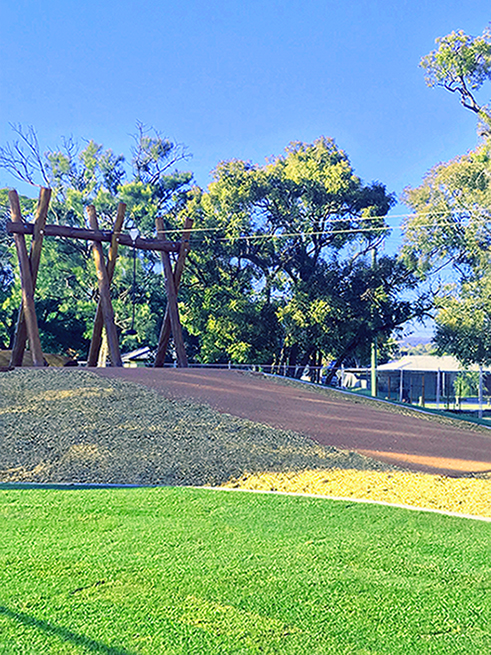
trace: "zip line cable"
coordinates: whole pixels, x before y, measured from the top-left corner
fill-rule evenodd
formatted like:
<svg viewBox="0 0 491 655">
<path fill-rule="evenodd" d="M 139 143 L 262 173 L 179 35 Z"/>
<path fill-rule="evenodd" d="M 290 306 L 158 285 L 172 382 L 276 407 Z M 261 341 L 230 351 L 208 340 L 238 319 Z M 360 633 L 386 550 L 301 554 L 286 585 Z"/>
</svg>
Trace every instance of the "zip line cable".
<svg viewBox="0 0 491 655">
<path fill-rule="evenodd" d="M 342 234 L 352 234 L 361 233 L 359 234 L 389 232 L 395 229 L 403 229 L 402 226 L 382 226 L 378 227 L 357 228 L 341 230 L 308 231 L 300 232 L 292 232 L 276 234 L 259 234 L 219 237 L 218 240 L 222 242 L 244 240 L 274 240 L 283 238 L 287 238 L 325 235 L 328 236 Z M 453 222 L 449 221 L 444 223 L 440 223 L 441 226 L 450 226 L 455 225 Z M 417 227 L 433 227 L 432 223 L 421 224 Z"/>
<path fill-rule="evenodd" d="M 417 218 L 429 216 L 434 216 L 436 217 L 445 215 L 449 213 L 448 211 L 432 212 L 420 212 L 416 214 L 412 213 L 389 216 L 351 217 L 343 217 L 326 219 L 326 223 L 330 224 L 342 222 L 346 222 L 352 220 L 357 223 L 368 221 L 378 221 L 386 219 L 403 218 Z M 393 226 L 387 225 L 371 228 L 356 228 L 351 230 L 327 231 L 329 230 L 315 231 L 306 231 L 294 233 L 295 232 L 288 233 L 289 236 L 311 234 L 309 235 L 331 234 L 347 232 L 368 232 L 372 230 L 378 231 L 385 230 L 402 229 L 406 226 L 400 225 Z M 227 227 L 213 227 L 193 228 L 191 233 L 208 232 L 217 232 L 224 231 Z M 165 231 L 169 234 L 172 233 L 181 233 L 181 228 L 170 228 Z M 454 221 L 448 221 L 443 223 L 438 223 L 441 225 L 454 225 Z M 419 224 L 418 227 L 428 227 L 433 225 L 433 223 Z M 490 218 L 486 214 L 480 213 L 481 218 Z M 268 236 L 275 238 L 275 235 L 263 235 Z M 229 238 L 243 238 L 241 237 L 226 237 Z M 471 212 L 464 212 L 467 214 Z"/>
</svg>

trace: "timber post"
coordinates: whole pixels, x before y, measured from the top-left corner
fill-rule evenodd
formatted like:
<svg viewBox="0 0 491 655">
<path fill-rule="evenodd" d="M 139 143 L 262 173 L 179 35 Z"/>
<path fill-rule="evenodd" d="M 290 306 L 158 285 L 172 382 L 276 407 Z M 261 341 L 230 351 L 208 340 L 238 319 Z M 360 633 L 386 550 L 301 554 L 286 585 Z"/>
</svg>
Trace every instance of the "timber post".
<svg viewBox="0 0 491 655">
<path fill-rule="evenodd" d="M 111 283 L 113 277 L 118 251 L 118 243 L 125 216 L 126 206 L 124 203 L 119 203 L 118 208 L 117 215 L 114 226 L 108 255 L 107 268 L 107 273 L 109 284 Z M 98 362 L 98 358 L 102 340 L 102 330 L 104 322 L 101 297 L 97 306 L 96 315 L 94 320 L 93 333 L 89 350 L 87 366 L 97 366 Z"/>
<path fill-rule="evenodd" d="M 178 292 L 186 258 L 190 250 L 190 238 L 193 222 L 192 218 L 187 217 L 185 220 L 180 249 L 173 276 L 176 295 Z M 154 367 L 162 367 L 164 362 L 172 329 L 169 303 L 166 308 L 165 314 L 161 329 L 157 351 L 154 364 Z M 157 229 L 159 233 L 159 225 Z"/>
<path fill-rule="evenodd" d="M 167 304 L 165 316 L 169 315 L 169 321 L 174 341 L 176 351 L 178 367 L 187 367 L 188 364 L 182 334 L 182 329 L 179 317 L 177 301 L 177 290 L 169 252 L 161 252 L 161 258 L 164 270 L 164 276 L 167 295 Z M 157 234 L 160 239 L 164 239 L 164 234 L 163 221 L 161 217 L 155 218 Z"/>
<path fill-rule="evenodd" d="M 97 241 L 93 241 L 92 245 L 94 258 L 99 286 L 100 300 L 104 325 L 106 330 L 110 358 L 112 366 L 122 367 L 123 365 L 119 348 L 119 341 L 115 324 L 114 313 L 111 300 L 110 291 L 110 284 L 101 242 Z M 99 230 L 95 207 L 92 205 L 87 208 L 87 212 L 91 229 L 95 231 Z"/>
<path fill-rule="evenodd" d="M 27 250 L 24 234 L 15 234 L 14 237 L 19 263 L 21 282 L 23 314 L 25 321 L 27 337 L 29 341 L 29 345 L 33 359 L 33 366 L 38 367 L 45 366 L 40 340 L 34 301 L 34 289 L 33 276 L 31 270 L 31 264 Z M 18 195 L 15 190 L 10 190 L 8 194 L 13 222 L 22 224 L 22 219 L 20 205 Z"/>
<path fill-rule="evenodd" d="M 34 225 L 33 238 L 31 242 L 29 257 L 32 280 L 33 294 L 34 295 L 40 261 L 41 251 L 45 227 L 51 194 L 51 189 L 41 187 L 36 212 L 36 216 Z M 21 366 L 25 349 L 27 337 L 27 329 L 23 303 L 21 303 L 19 310 L 11 355 L 10 366 Z"/>
<path fill-rule="evenodd" d="M 105 230 L 97 230 L 61 225 L 45 225 L 44 236 L 52 236 L 79 239 L 87 241 L 106 242 L 111 242 L 113 233 Z M 131 246 L 135 245 L 137 249 L 153 251 L 179 252 L 180 248 L 180 243 L 140 237 L 137 238 L 134 245 L 130 235 L 121 233 L 119 240 L 119 245 Z M 34 231 L 34 226 L 30 224 L 11 222 L 7 222 L 7 233 L 15 234 L 32 235 Z"/>
</svg>

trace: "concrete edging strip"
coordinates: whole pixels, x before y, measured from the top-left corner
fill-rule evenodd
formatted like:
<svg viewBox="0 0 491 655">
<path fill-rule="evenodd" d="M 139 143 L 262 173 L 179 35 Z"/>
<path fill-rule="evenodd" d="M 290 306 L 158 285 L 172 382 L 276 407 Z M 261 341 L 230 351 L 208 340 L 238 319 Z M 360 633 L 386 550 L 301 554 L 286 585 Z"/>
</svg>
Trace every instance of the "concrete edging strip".
<svg viewBox="0 0 491 655">
<path fill-rule="evenodd" d="M 485 517 L 476 515 L 466 514 L 431 508 L 427 508 L 409 505 L 393 503 L 383 501 L 326 495 L 295 492 L 278 491 L 255 489 L 227 488 L 226 487 L 191 487 L 195 489 L 203 489 L 217 491 L 241 492 L 258 493 L 280 495 L 301 497 L 339 501 L 346 502 L 372 504 L 414 511 L 433 513 L 459 518 L 463 518 L 487 522 L 491 522 L 491 517 Z"/>
</svg>

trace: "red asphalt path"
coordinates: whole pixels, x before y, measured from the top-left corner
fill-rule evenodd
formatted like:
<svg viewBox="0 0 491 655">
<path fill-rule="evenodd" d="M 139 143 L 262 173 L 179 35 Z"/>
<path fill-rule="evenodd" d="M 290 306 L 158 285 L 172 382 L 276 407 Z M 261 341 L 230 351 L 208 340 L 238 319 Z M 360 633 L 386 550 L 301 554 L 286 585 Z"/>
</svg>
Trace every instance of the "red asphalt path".
<svg viewBox="0 0 491 655">
<path fill-rule="evenodd" d="M 88 369 L 106 378 L 120 378 L 152 388 L 167 398 L 192 400 L 207 404 L 221 412 L 308 435 L 321 444 L 345 450 L 352 450 L 379 460 L 414 470 L 454 476 L 491 471 L 491 429 L 489 435 L 465 427 L 459 428 L 420 416 L 408 416 L 354 402 L 340 394 L 325 395 L 308 388 L 302 389 L 273 379 L 232 370 L 206 369 L 188 369 L 112 368 Z"/>
</svg>

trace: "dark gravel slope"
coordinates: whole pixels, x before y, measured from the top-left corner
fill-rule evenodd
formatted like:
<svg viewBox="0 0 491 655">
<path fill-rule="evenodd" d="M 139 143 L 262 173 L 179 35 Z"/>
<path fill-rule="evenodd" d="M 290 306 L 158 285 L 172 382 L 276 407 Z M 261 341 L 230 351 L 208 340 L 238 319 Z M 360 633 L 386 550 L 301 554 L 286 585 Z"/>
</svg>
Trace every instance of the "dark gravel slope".
<svg viewBox="0 0 491 655">
<path fill-rule="evenodd" d="M 164 485 L 186 485 L 219 484 L 247 472 L 326 468 L 389 469 L 390 467 L 353 452 L 343 452 L 335 448 L 321 445 L 295 432 L 279 429 L 222 413 L 205 405 L 180 399 L 169 399 L 154 391 L 122 379 L 103 378 L 88 370 L 50 369 L 18 369 L 0 374 L 0 482 L 80 482 Z"/>
</svg>

